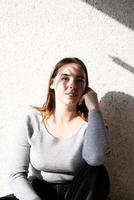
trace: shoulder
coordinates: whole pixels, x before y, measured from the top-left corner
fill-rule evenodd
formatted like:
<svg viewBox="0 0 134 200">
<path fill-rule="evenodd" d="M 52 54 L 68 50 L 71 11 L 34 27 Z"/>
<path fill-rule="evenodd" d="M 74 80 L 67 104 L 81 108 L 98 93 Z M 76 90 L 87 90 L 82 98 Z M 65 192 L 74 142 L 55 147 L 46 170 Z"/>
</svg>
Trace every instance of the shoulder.
<svg viewBox="0 0 134 200">
<path fill-rule="evenodd" d="M 88 126 L 88 122 L 82 119 L 79 121 L 80 127 L 79 132 L 81 132 L 85 133 L 86 130 Z"/>
<path fill-rule="evenodd" d="M 40 112 L 33 108 L 30 107 L 26 109 L 28 110 L 25 111 L 25 116 L 28 118 L 32 118 L 30 119 L 35 118 L 37 119 L 38 117 L 38 119 L 43 117 L 42 116 Z"/>
<path fill-rule="evenodd" d="M 40 112 L 35 109 L 34 109 L 30 107 L 25 107 L 27 108 L 24 108 L 22 112 L 21 111 L 21 115 L 20 113 L 17 120 L 18 122 L 18 123 L 24 126 L 28 126 L 28 127 L 30 126 L 35 127 L 39 127 L 42 121 L 42 116 Z"/>
</svg>

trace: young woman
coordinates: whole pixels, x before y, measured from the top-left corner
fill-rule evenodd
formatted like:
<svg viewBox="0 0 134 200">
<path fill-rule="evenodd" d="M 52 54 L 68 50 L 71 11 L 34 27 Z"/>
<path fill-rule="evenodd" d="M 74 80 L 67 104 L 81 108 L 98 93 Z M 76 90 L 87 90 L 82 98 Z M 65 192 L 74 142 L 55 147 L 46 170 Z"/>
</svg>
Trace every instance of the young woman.
<svg viewBox="0 0 134 200">
<path fill-rule="evenodd" d="M 107 154 L 109 153 L 109 145 L 107 137 L 107 133 L 100 110 L 97 95 L 88 85 L 88 73 L 85 65 L 79 58 L 65 58 L 57 63 L 50 77 L 48 88 L 48 92 L 46 100 L 44 104 L 41 108 L 37 107 L 33 107 L 33 111 L 28 113 L 25 117 L 18 132 L 16 140 L 16 144 L 14 144 L 14 157 L 12 163 L 10 178 L 10 182 L 14 195 L 10 195 L 2 198 L 3 199 L 36 200 L 106 200 L 109 192 L 109 179 L 107 171 L 103 164 Z M 28 177 L 28 172 L 29 166 L 31 166 L 32 176 Z"/>
</svg>

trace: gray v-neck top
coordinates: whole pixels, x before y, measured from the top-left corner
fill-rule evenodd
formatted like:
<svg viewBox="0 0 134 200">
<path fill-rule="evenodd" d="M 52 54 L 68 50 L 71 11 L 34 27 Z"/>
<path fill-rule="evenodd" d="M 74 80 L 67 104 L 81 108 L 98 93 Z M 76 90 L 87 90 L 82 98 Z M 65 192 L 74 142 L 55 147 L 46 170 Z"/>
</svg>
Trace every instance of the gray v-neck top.
<svg viewBox="0 0 134 200">
<path fill-rule="evenodd" d="M 32 175 L 49 182 L 65 182 L 72 179 L 76 170 L 79 166 L 83 159 L 90 165 L 99 165 L 103 163 L 107 154 L 108 154 L 110 150 L 106 130 L 101 112 L 96 110 L 93 110 L 88 113 L 88 122 L 84 122 L 77 127 L 74 133 L 66 137 L 60 139 L 50 134 L 42 120 L 41 114 L 37 111 L 28 112 L 24 118 L 16 131 L 17 132 L 14 143 L 13 148 L 13 158 L 11 162 L 10 177 L 10 181 L 11 187 L 16 197 L 20 200 L 38 200 L 40 199 L 33 189 L 29 183 L 27 178 L 29 166 L 31 166 Z"/>
</svg>

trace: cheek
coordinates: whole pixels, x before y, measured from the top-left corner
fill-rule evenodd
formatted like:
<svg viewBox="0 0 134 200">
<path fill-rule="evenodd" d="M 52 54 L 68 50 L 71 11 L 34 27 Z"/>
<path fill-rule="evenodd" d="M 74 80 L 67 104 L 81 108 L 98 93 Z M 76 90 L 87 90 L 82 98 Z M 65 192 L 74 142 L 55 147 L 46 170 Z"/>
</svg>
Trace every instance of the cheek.
<svg viewBox="0 0 134 200">
<path fill-rule="evenodd" d="M 82 86 L 80 90 L 79 88 L 79 92 L 80 96 L 83 96 L 84 95 L 86 91 L 86 87 L 84 85 L 83 88 Z"/>
<path fill-rule="evenodd" d="M 83 85 L 79 85 L 80 90 L 83 92 L 84 92 L 86 88 L 85 84 L 81 84 Z"/>
<path fill-rule="evenodd" d="M 56 83 L 56 88 L 54 88 L 60 91 L 64 90 L 65 88 L 66 90 L 66 85 L 68 85 L 64 82 L 59 80 L 57 84 Z"/>
</svg>

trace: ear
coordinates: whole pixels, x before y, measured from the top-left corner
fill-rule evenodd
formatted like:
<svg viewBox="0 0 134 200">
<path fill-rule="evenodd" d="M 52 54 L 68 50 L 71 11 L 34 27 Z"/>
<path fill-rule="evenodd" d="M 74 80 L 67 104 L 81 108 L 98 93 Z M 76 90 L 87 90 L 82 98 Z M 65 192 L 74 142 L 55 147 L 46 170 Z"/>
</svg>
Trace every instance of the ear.
<svg viewBox="0 0 134 200">
<path fill-rule="evenodd" d="M 54 87 L 52 83 L 50 86 L 51 89 L 54 89 Z"/>
<path fill-rule="evenodd" d="M 54 79 L 52 79 L 50 87 L 51 89 L 55 89 Z"/>
</svg>

